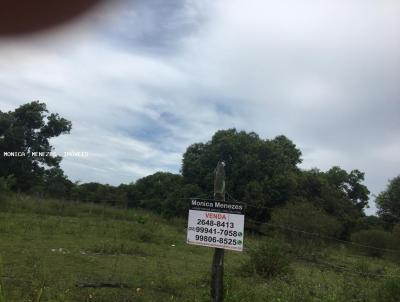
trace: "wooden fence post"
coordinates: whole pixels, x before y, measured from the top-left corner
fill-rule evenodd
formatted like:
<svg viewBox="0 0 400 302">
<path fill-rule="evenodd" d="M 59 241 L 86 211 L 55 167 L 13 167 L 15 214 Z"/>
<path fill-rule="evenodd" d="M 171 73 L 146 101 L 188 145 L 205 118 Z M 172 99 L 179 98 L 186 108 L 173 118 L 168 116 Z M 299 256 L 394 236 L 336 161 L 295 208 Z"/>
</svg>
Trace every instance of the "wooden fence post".
<svg viewBox="0 0 400 302">
<path fill-rule="evenodd" d="M 215 248 L 213 258 L 211 276 L 211 296 L 213 302 L 222 302 L 224 294 L 223 278 L 224 272 L 224 249 L 219 248 Z M 218 162 L 215 172 L 214 187 L 214 199 L 216 200 L 225 201 L 225 177 L 224 162 Z"/>
</svg>

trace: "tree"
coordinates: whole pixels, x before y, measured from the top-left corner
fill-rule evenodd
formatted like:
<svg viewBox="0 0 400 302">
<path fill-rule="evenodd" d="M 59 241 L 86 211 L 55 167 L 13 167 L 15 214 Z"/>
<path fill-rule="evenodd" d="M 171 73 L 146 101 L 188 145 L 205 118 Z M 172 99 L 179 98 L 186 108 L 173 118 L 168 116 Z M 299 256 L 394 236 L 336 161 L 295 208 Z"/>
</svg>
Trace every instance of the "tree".
<svg viewBox="0 0 400 302">
<path fill-rule="evenodd" d="M 27 191 L 34 186 L 42 183 L 47 171 L 51 169 L 59 169 L 59 165 L 62 158 L 51 154 L 53 147 L 49 144 L 49 139 L 71 131 L 71 122 L 54 113 L 49 114 L 45 103 L 35 102 L 24 104 L 13 111 L 5 112 L 0 112 L 0 156 L 1 161 L 0 170 L 0 176 L 6 177 L 10 175 L 14 175 L 16 179 L 14 189 Z M 34 152 L 46 152 L 40 154 Z M 59 175 L 59 171 L 53 174 Z"/>
<path fill-rule="evenodd" d="M 40 183 L 30 188 L 30 193 L 36 194 L 36 195 L 56 198 L 63 199 L 70 199 L 71 195 L 71 191 L 74 185 L 67 177 L 64 173 L 62 169 L 58 167 L 53 167 L 53 168 L 45 170 Z"/>
<path fill-rule="evenodd" d="M 363 209 L 366 205 L 368 200 L 368 188 L 362 184 L 363 174 L 357 170 L 354 170 L 349 173 L 337 166 L 325 172 L 314 169 L 302 172 L 299 177 L 298 182 L 298 190 L 297 195 L 324 209 L 330 215 L 336 217 L 343 227 L 342 237 L 347 238 L 350 234 L 357 227 L 357 223 L 361 218 L 365 216 Z"/>
<path fill-rule="evenodd" d="M 372 215 L 370 216 L 366 216 L 359 218 L 356 224 L 356 229 L 355 227 L 354 232 L 371 229 L 385 229 L 386 225 L 385 221 L 381 218 L 377 216 Z"/>
<path fill-rule="evenodd" d="M 353 170 L 349 173 L 337 166 L 331 168 L 327 173 L 330 183 L 334 185 L 345 194 L 348 199 L 352 201 L 353 204 L 361 210 L 368 205 L 368 199 L 369 191 L 366 186 L 362 185 L 361 182 L 364 181 L 364 174 L 358 170 Z"/>
<path fill-rule="evenodd" d="M 375 201 L 377 205 L 378 209 L 378 215 L 387 222 L 391 224 L 400 223 L 400 175 L 390 180 L 386 190 L 382 192 L 377 196 Z"/>
<path fill-rule="evenodd" d="M 292 141 L 283 135 L 270 139 L 262 139 L 254 132 L 248 133 L 234 129 L 216 131 L 211 140 L 205 143 L 196 143 L 188 147 L 183 156 L 182 173 L 185 183 L 197 184 L 205 194 L 212 192 L 213 172 L 216 163 L 221 160 L 226 162 L 226 191 L 235 199 L 248 203 L 246 214 L 249 218 L 259 221 L 265 221 L 270 219 L 271 209 L 298 199 L 306 200 L 323 209 L 330 215 L 338 219 L 343 226 L 343 232 L 342 236 L 347 237 L 354 227 L 357 220 L 364 216 L 363 209 L 367 206 L 369 192 L 366 186 L 362 184 L 365 174 L 355 169 L 349 173 L 339 167 L 334 167 L 326 172 L 322 172 L 317 169 L 307 170 L 299 170 L 298 165 L 301 161 L 301 152 Z"/>
<path fill-rule="evenodd" d="M 200 188 L 194 184 L 185 184 L 181 175 L 164 172 L 157 172 L 153 174 L 137 180 L 136 183 L 128 185 L 127 192 L 127 198 L 128 206 L 133 207 L 140 207 L 152 210 L 165 216 L 169 217 L 186 215 L 189 207 L 189 198 L 199 196 L 201 192 Z"/>
<path fill-rule="evenodd" d="M 153 174 L 137 180 L 136 183 L 130 185 L 127 194 L 128 202 L 128 206 L 133 207 L 140 207 L 149 209 L 161 213 L 165 207 L 165 201 L 167 198 L 169 193 L 175 191 L 182 186 L 182 176 L 166 172 L 157 172 Z"/>
<path fill-rule="evenodd" d="M 288 200 L 295 191 L 297 174 L 301 172 L 297 166 L 301 161 L 301 152 L 286 136 L 279 136 L 271 140 L 263 140 L 254 132 L 248 133 L 234 129 L 217 131 L 208 143 L 196 143 L 188 147 L 183 156 L 182 173 L 185 183 L 197 184 L 204 193 L 211 193 L 213 189 L 213 170 L 219 160 L 226 162 L 226 172 L 227 176 L 226 187 L 228 193 L 239 200 L 247 202 L 255 206 L 273 206 L 281 204 Z M 254 212 L 254 218 L 265 217 L 266 212 L 259 209 Z"/>
</svg>

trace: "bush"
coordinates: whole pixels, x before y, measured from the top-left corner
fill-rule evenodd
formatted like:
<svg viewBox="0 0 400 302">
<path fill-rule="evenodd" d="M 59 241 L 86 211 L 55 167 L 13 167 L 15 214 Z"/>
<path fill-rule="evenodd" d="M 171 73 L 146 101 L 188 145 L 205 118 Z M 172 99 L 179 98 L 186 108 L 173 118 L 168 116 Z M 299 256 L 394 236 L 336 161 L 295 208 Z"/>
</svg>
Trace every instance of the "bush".
<svg viewBox="0 0 400 302">
<path fill-rule="evenodd" d="M 390 259 L 396 262 L 400 262 L 400 224 L 396 224 L 393 228 L 391 233 L 392 237 L 392 241 L 390 245 L 390 248 L 394 250 L 396 250 L 396 252 L 391 252 Z"/>
<path fill-rule="evenodd" d="M 11 191 L 11 189 L 14 185 L 16 181 L 15 177 L 12 175 L 10 175 L 6 177 L 0 177 L 0 193 L 10 193 Z"/>
<path fill-rule="evenodd" d="M 298 245 L 307 245 L 307 249 L 318 247 L 324 241 L 323 237 L 332 237 L 339 236 L 342 229 L 341 224 L 333 217 L 329 215 L 321 208 L 315 206 L 309 202 L 303 200 L 291 203 L 282 208 L 279 208 L 273 211 L 271 221 L 274 224 L 278 226 L 276 230 L 283 232 L 288 240 L 293 244 Z"/>
<path fill-rule="evenodd" d="M 370 261 L 368 261 L 368 258 L 359 258 L 361 259 L 357 259 L 354 264 L 354 270 L 359 274 L 364 277 L 372 276 L 370 275 L 374 273 L 374 272 L 371 271 L 371 268 Z"/>
<path fill-rule="evenodd" d="M 5 302 L 4 289 L 3 291 L 4 286 L 3 288 L 1 277 L 2 279 L 2 259 L 0 255 L 0 302 Z"/>
<path fill-rule="evenodd" d="M 0 209 L 5 206 L 6 200 L 9 195 L 10 195 L 12 186 L 15 184 L 15 177 L 12 175 L 7 176 L 9 177 L 0 177 Z"/>
<path fill-rule="evenodd" d="M 387 278 L 381 285 L 377 293 L 377 300 L 381 302 L 397 302 L 399 301 L 400 293 L 400 278 Z"/>
<path fill-rule="evenodd" d="M 245 263 L 244 271 L 250 271 L 255 272 L 262 277 L 267 278 L 271 278 L 279 275 L 286 274 L 290 271 L 291 256 L 290 253 L 290 247 L 288 244 L 277 238 L 269 238 L 265 239 L 253 248 L 249 249 L 249 254 L 250 258 L 248 263 Z"/>
<path fill-rule="evenodd" d="M 90 251 L 88 252 L 96 253 L 112 255 L 126 254 L 127 255 L 136 255 L 147 256 L 148 254 L 144 249 L 137 245 L 129 242 L 119 241 L 106 241 L 96 244 L 88 249 Z"/>
<path fill-rule="evenodd" d="M 373 229 L 369 230 L 364 230 L 351 234 L 351 241 L 355 242 L 356 244 L 360 244 L 360 246 L 356 245 L 358 250 L 365 252 L 370 256 L 375 257 L 382 257 L 384 253 L 383 249 L 387 249 L 391 245 L 392 238 L 391 234 L 382 230 L 378 229 Z"/>
<path fill-rule="evenodd" d="M 396 249 L 400 250 L 400 224 L 397 224 L 393 227 L 392 232 L 393 239 L 393 243 L 392 245 L 394 249 Z"/>
</svg>

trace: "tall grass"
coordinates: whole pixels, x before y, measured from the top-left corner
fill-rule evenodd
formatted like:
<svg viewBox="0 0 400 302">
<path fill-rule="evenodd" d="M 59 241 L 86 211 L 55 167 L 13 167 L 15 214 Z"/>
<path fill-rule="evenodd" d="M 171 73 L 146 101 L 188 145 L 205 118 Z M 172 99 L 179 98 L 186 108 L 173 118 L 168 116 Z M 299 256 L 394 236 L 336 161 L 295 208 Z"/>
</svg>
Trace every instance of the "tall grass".
<svg viewBox="0 0 400 302">
<path fill-rule="evenodd" d="M 0 302 L 5 302 L 5 297 L 2 282 L 1 278 L 2 276 L 2 259 L 0 255 Z"/>
<path fill-rule="evenodd" d="M 250 258 L 248 263 L 246 263 L 242 270 L 247 274 L 246 269 L 252 271 L 256 272 L 260 276 L 266 278 L 271 278 L 280 275 L 286 274 L 290 272 L 290 266 L 292 259 L 290 252 L 291 247 L 287 243 L 282 240 L 278 238 L 268 238 L 261 241 L 254 247 L 249 249 L 248 251 Z"/>
<path fill-rule="evenodd" d="M 3 274 L 12 272 L 12 281 L 5 277 L 0 285 L 0 301 L 63 302 L 85 301 L 112 302 L 188 301 L 193 302 L 209 301 L 209 267 L 212 257 L 212 249 L 185 244 L 186 224 L 184 220 L 167 220 L 153 213 L 144 210 L 115 208 L 101 204 L 88 204 L 42 199 L 21 195 L 10 195 L 0 210 L 0 248 L 3 258 Z M 399 281 L 372 276 L 372 274 L 394 276 L 400 274 L 398 265 L 384 257 L 378 258 L 358 253 L 350 246 L 322 245 L 323 252 L 317 258 L 307 257 L 310 261 L 303 260 L 293 246 L 285 240 L 286 236 L 264 237 L 248 234 L 244 253 L 226 252 L 225 265 L 225 284 L 226 302 L 262 302 L 266 301 L 283 302 L 399 302 Z M 80 288 L 75 284 L 104 282 L 127 284 L 128 288 Z"/>
</svg>

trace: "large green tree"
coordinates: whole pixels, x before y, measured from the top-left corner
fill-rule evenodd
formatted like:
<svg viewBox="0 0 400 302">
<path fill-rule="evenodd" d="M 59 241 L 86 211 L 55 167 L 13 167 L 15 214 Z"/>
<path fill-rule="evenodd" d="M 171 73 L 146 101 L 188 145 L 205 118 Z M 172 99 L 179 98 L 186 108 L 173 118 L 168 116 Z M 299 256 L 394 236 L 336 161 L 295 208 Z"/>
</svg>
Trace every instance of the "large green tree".
<svg viewBox="0 0 400 302">
<path fill-rule="evenodd" d="M 337 218 L 343 226 L 343 236 L 347 236 L 355 226 L 356 221 L 364 216 L 363 209 L 367 206 L 369 192 L 366 186 L 362 184 L 365 175 L 357 170 L 348 172 L 338 167 L 333 167 L 325 173 L 317 169 L 307 170 L 298 169 L 298 165 L 301 161 L 301 153 L 294 143 L 284 136 L 278 136 L 273 139 L 262 139 L 256 134 L 252 132 L 248 133 L 234 129 L 229 129 L 216 132 L 210 141 L 203 143 L 196 143 L 188 147 L 183 156 L 182 174 L 185 183 L 197 184 L 204 192 L 210 194 L 213 190 L 213 172 L 218 161 L 223 160 L 226 164 L 226 190 L 229 194 L 228 198 L 233 197 L 248 204 L 246 215 L 250 218 L 256 220 L 268 220 L 273 208 L 296 200 L 306 200 L 323 209 L 329 214 Z"/>
<path fill-rule="evenodd" d="M 23 105 L 13 111 L 5 112 L 0 111 L 0 176 L 6 177 L 10 175 L 14 175 L 16 180 L 15 185 L 15 189 L 27 191 L 33 187 L 46 186 L 45 181 L 55 174 L 59 180 L 63 171 L 59 167 L 62 157 L 49 154 L 54 150 L 50 144 L 49 139 L 70 131 L 71 127 L 71 122 L 55 113 L 49 113 L 45 104 L 38 101 L 34 101 Z M 46 152 L 41 154 L 33 152 Z"/>
<path fill-rule="evenodd" d="M 271 207 L 282 203 L 291 198 L 296 186 L 296 174 L 300 172 L 297 166 L 301 161 L 301 152 L 286 136 L 279 136 L 271 140 L 261 138 L 254 132 L 249 133 L 232 129 L 217 131 L 208 143 L 196 143 L 188 147 L 183 156 L 182 174 L 185 182 L 199 185 L 203 192 L 212 193 L 213 189 L 213 172 L 218 161 L 223 160 L 226 164 L 226 191 L 235 198 L 255 206 Z M 261 219 L 267 215 L 268 210 L 249 206 L 248 213 L 255 218 Z"/>
<path fill-rule="evenodd" d="M 377 196 L 375 201 L 377 205 L 378 209 L 378 213 L 380 217 L 391 224 L 396 223 L 400 223 L 400 175 L 390 180 L 388 185 L 386 189 Z"/>
</svg>

